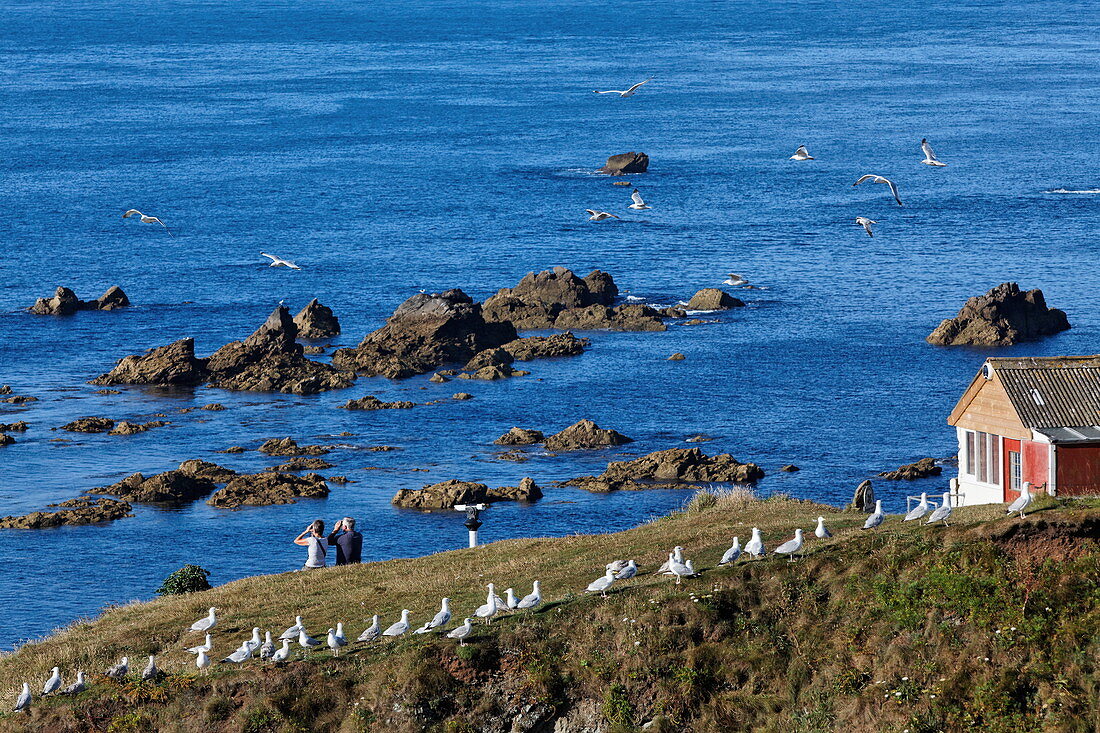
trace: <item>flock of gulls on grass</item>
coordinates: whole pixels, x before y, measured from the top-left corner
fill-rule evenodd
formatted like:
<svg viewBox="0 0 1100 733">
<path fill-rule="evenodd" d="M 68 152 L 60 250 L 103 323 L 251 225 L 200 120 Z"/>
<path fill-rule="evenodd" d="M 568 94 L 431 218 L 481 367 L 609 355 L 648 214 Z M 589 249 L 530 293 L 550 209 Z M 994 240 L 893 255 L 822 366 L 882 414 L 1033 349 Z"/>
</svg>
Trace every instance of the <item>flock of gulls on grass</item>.
<svg viewBox="0 0 1100 733">
<path fill-rule="evenodd" d="M 275 663 L 288 661 L 294 642 L 305 652 L 327 646 L 335 657 L 350 643 L 368 643 L 384 637 L 400 637 L 408 634 L 443 633 L 463 646 L 473 631 L 476 618 L 490 625 L 493 617 L 508 612 L 533 611 L 543 604 L 540 582 L 535 580 L 530 594 L 517 599 L 513 588 L 506 589 L 504 599 L 499 596 L 493 583 L 488 583 L 486 601 L 459 625 L 447 631 L 452 618 L 449 598 L 442 598 L 440 609 L 431 620 L 414 629 L 410 621 L 410 610 L 403 609 L 399 620 L 383 630 L 379 615 L 373 615 L 371 624 L 352 642 L 346 638 L 343 621 L 328 629 L 323 640 L 310 636 L 301 615 L 275 640 L 269 630 L 261 637 L 261 628 L 253 628 L 250 636 L 234 651 L 219 661 L 224 664 L 240 664 L 255 657 Z M 206 615 L 189 626 L 188 632 L 205 634 L 203 643 L 184 650 L 195 656 L 195 665 L 202 674 L 212 665 L 213 640 L 211 632 L 217 624 L 217 607 L 210 607 Z M 741 560 L 760 560 L 768 554 L 759 528 L 752 527 L 750 539 L 742 547 L 739 537 L 734 537 L 731 545 L 723 554 L 718 566 L 736 565 Z M 635 560 L 614 560 L 606 565 L 604 574 L 589 584 L 585 591 L 605 596 L 614 583 L 634 578 L 640 571 Z M 923 492 L 918 504 L 903 517 L 902 522 L 925 520 L 924 525 L 942 521 L 946 527 L 952 511 L 948 491 L 939 506 Z M 676 584 L 699 575 L 690 559 L 685 559 L 683 546 L 675 546 L 655 574 L 675 577 Z M 53 667 L 41 695 L 74 695 L 86 690 L 84 671 L 77 671 L 77 681 L 64 687 L 59 667 Z M 798 527 L 791 539 L 778 546 L 771 552 L 792 562 L 804 555 L 804 531 Z M 1007 516 L 1017 512 L 1020 518 L 1035 499 L 1026 482 L 1019 497 L 1007 507 Z M 105 677 L 120 680 L 130 674 L 129 657 L 123 656 L 119 663 L 105 670 Z M 884 524 L 885 516 L 880 499 L 861 529 L 872 530 Z M 25 681 L 13 712 L 27 711 L 33 700 L 30 685 Z M 150 655 L 141 675 L 141 681 L 155 681 L 162 673 L 157 667 L 155 655 Z M 813 534 L 819 540 L 833 537 L 822 516 L 818 516 Z"/>
</svg>

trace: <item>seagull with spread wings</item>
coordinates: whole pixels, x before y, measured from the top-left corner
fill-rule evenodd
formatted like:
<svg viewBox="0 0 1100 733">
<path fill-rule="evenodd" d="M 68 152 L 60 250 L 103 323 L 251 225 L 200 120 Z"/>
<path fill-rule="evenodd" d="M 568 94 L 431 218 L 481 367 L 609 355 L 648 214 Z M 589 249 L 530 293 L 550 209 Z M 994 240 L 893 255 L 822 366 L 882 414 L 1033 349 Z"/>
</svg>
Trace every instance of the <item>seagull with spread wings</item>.
<svg viewBox="0 0 1100 733">
<path fill-rule="evenodd" d="M 855 224 L 861 226 L 869 236 L 873 237 L 873 234 L 871 226 L 873 224 L 877 224 L 878 222 L 862 216 L 860 216 L 855 219 Z"/>
<path fill-rule="evenodd" d="M 796 151 L 789 159 L 798 161 L 813 160 L 815 159 L 809 154 L 805 145 L 800 145 Z"/>
<path fill-rule="evenodd" d="M 135 209 L 129 209 L 121 217 L 125 219 L 134 217 L 138 217 L 141 223 L 150 224 L 154 223 L 159 224 L 166 229 L 169 234 L 174 237 L 174 235 L 168 227 L 157 217 L 146 215 Z"/>
<path fill-rule="evenodd" d="M 608 90 L 604 91 L 596 90 L 592 90 L 598 94 L 617 94 L 622 98 L 633 96 L 640 87 L 650 81 L 654 77 L 650 77 L 643 81 L 638 83 L 637 83 L 625 90 Z"/>
<path fill-rule="evenodd" d="M 925 137 L 921 142 L 921 148 L 925 155 L 925 159 L 921 161 L 923 164 L 935 167 L 945 167 L 947 164 L 938 160 L 931 146 Z"/>
<path fill-rule="evenodd" d="M 881 176 L 873 174 L 868 174 L 863 176 L 854 183 L 853 187 L 857 186 L 867 181 L 879 184 L 884 184 L 888 186 L 899 206 L 903 204 L 898 193 L 897 186 L 890 180 Z"/>
<path fill-rule="evenodd" d="M 617 216 L 608 212 L 589 209 L 585 211 L 590 215 L 589 218 L 590 221 L 602 221 L 609 218 L 621 219 Z"/>
<path fill-rule="evenodd" d="M 632 193 L 631 197 L 634 202 L 627 208 L 638 210 L 650 209 L 651 207 L 645 203 L 638 189 L 636 187 Z"/>
<path fill-rule="evenodd" d="M 271 260 L 270 267 L 277 267 L 284 266 L 296 270 L 300 270 L 301 268 L 292 262 L 280 258 L 265 252 L 260 252 L 261 255 Z"/>
</svg>

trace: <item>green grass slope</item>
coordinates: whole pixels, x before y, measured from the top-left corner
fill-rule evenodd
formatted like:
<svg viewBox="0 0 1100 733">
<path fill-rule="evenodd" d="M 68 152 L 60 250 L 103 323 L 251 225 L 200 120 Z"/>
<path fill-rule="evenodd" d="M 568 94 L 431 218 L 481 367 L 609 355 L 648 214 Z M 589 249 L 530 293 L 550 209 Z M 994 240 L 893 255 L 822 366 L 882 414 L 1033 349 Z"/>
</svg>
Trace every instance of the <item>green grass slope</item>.
<svg viewBox="0 0 1100 733">
<path fill-rule="evenodd" d="M 996 506 L 957 510 L 951 528 L 915 526 L 892 516 L 877 531 L 859 531 L 864 516 L 785 498 L 762 500 L 736 495 L 695 502 L 687 510 L 621 533 L 509 541 L 422 558 L 245 579 L 204 592 L 115 608 L 0 658 L 1 731 L 442 731 L 457 733 L 664 731 L 1100 731 L 1100 508 L 1094 503 L 1045 500 L 1025 519 L 1006 519 Z M 478 628 L 465 648 L 436 634 L 350 645 L 340 656 L 294 649 L 287 664 L 218 665 L 202 676 L 182 648 L 202 639 L 183 630 L 212 604 L 221 609 L 213 643 L 218 659 L 236 648 L 255 625 L 279 633 L 300 613 L 314 637 L 341 620 L 353 639 L 377 612 L 388 625 L 407 607 L 415 628 L 436 613 L 440 596 L 449 596 L 458 619 L 484 601 L 486 583 L 527 593 L 538 578 L 548 603 L 536 613 L 515 613 Z M 50 667 L 61 666 L 68 684 L 78 668 L 99 674 L 126 653 L 138 671 L 152 652 L 168 675 L 154 684 L 91 676 L 89 689 L 74 699 L 36 699 L 29 714 L 8 714 L 23 679 L 38 693 Z M 797 526 L 810 530 L 821 513 L 837 536 L 830 540 L 807 539 L 806 558 L 793 563 L 774 557 L 726 568 L 714 567 L 732 538 L 760 526 L 769 548 L 789 538 Z M 615 558 L 637 558 L 643 574 L 614 586 L 606 599 L 582 591 Z M 677 543 L 703 574 L 677 587 L 671 578 L 651 574 Z"/>
</svg>

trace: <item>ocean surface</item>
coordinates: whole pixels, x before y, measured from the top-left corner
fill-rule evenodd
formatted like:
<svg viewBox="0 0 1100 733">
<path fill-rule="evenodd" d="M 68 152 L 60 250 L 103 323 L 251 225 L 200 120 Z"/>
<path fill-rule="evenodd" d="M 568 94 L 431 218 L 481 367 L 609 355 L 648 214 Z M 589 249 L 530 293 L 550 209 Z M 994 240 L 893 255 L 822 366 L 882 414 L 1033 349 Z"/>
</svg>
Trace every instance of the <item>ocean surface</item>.
<svg viewBox="0 0 1100 733">
<path fill-rule="evenodd" d="M 601 470 L 607 460 L 678 446 L 696 432 L 716 438 L 700 447 L 758 463 L 769 473 L 757 489 L 842 504 L 861 480 L 924 456 L 949 459 L 957 447 L 946 414 L 986 356 L 1100 352 L 1100 155 L 1100 9 L 1087 2 L 922 2 L 870 4 L 631 0 L 627 2 L 260 2 L 36 0 L 0 7 L 0 243 L 0 382 L 39 401 L 0 409 L 0 423 L 26 419 L 32 428 L 0 451 L 0 514 L 23 514 L 139 471 L 153 474 L 195 457 L 250 471 L 278 463 L 257 453 L 218 455 L 220 449 L 288 435 L 303 443 L 347 443 L 326 458 L 356 483 L 334 486 L 327 500 L 230 512 L 196 503 L 175 509 L 136 505 L 135 517 L 104 526 L 0 532 L 1 650 L 111 605 L 150 597 L 165 575 L 188 562 L 210 569 L 212 583 L 300 567 L 305 553 L 290 541 L 313 518 L 357 517 L 369 559 L 415 556 L 464 545 L 467 536 L 458 514 L 401 512 L 389 504 L 395 490 L 453 478 L 509 485 L 528 475 L 547 488 L 537 505 L 498 504 L 485 513 L 482 540 L 620 530 L 680 507 L 691 490 L 590 494 L 552 482 Z M 170 395 L 134 387 L 103 397 L 87 382 L 125 355 L 193 335 L 201 355 L 252 332 L 282 299 L 295 312 L 314 296 L 336 311 L 345 332 L 325 344 L 354 345 L 413 293 L 459 287 L 480 300 L 532 271 L 556 266 L 611 272 L 625 295 L 670 305 L 737 272 L 758 288 L 736 292 L 749 307 L 716 316 L 719 323 L 655 333 L 594 333 L 583 357 L 529 363 L 530 376 L 491 383 L 363 378 L 351 389 L 308 397 L 206 390 Z M 1074 329 L 1053 338 L 998 351 L 933 348 L 923 338 L 967 299 L 1009 279 L 1045 291 L 1049 304 L 1066 310 Z M 611 451 L 501 462 L 491 442 L 514 424 L 553 432 L 585 417 L 637 440 Z M 62 318 L 31 316 L 24 309 L 62 283 L 88 299 L 120 284 L 135 306 Z M 609 154 L 648 152 L 651 171 L 633 178 L 653 210 L 630 212 L 629 191 L 594 173 Z M 159 412 L 172 425 L 128 438 L 52 431 L 80 415 L 148 421 Z M 349 412 L 335 406 L 361 395 L 426 402 L 463 389 L 475 399 L 395 411 Z M 940 488 L 953 469 L 941 479 L 875 486 L 891 510 L 904 507 L 906 495 Z M 905 205 L 896 206 L 884 186 L 850 186 L 865 172 L 895 179 Z M 119 217 L 129 207 L 161 217 L 175 233 Z M 947 168 L 921 166 L 920 138 L 928 137 Z M 620 89 L 654 76 L 632 99 L 594 94 L 592 89 Z M 296 261 L 302 271 L 266 267 L 260 249 Z M 586 207 L 620 213 L 623 221 L 587 222 Z M 872 239 L 852 222 L 860 214 L 879 221 Z M 802 164 L 787 159 L 801 143 L 817 158 Z M 225 412 L 178 412 L 217 400 Z M 381 443 L 402 448 L 385 454 L 356 449 Z"/>
</svg>

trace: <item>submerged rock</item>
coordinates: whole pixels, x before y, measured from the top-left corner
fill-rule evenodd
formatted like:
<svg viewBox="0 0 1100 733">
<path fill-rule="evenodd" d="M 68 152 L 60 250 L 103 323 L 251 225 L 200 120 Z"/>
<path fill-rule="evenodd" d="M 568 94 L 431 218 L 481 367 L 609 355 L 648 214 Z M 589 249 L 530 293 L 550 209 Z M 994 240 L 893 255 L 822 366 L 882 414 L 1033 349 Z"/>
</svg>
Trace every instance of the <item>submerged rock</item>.
<svg viewBox="0 0 1100 733">
<path fill-rule="evenodd" d="M 391 501 L 397 507 L 419 509 L 447 509 L 459 504 L 472 504 L 499 501 L 533 501 L 542 497 L 542 492 L 532 479 L 524 478 L 518 487 L 502 487 L 491 490 L 486 484 L 462 481 L 454 479 L 426 486 L 420 489 L 400 489 Z"/>
<path fill-rule="evenodd" d="M 590 343 L 589 339 L 579 338 L 567 331 L 549 336 L 536 336 L 520 338 L 504 344 L 502 348 L 510 354 L 515 361 L 528 361 L 536 359 L 574 356 L 581 354 Z"/>
<path fill-rule="evenodd" d="M 122 289 L 117 286 L 112 286 L 100 298 L 87 301 L 80 300 L 71 289 L 59 285 L 52 298 L 38 298 L 34 304 L 29 309 L 31 313 L 42 315 L 70 315 L 83 310 L 112 310 L 130 305 L 129 301 Z"/>
<path fill-rule="evenodd" d="M 51 512 L 39 511 L 20 516 L 8 516 L 0 518 L 0 529 L 41 529 L 67 525 L 71 526 L 101 523 L 132 516 L 130 503 L 105 497 L 95 498 L 79 498 L 49 505 L 59 509 Z"/>
<path fill-rule="evenodd" d="M 745 306 L 744 302 L 717 288 L 705 288 L 697 292 L 690 300 L 686 307 L 687 310 L 700 311 L 706 311 L 723 310 Z"/>
<path fill-rule="evenodd" d="M 544 434 L 540 431 L 536 430 L 513 427 L 506 433 L 493 442 L 498 445 L 510 446 L 527 445 L 531 445 L 543 442 L 544 438 Z"/>
<path fill-rule="evenodd" d="M 292 456 L 311 455 L 316 456 L 328 454 L 329 449 L 319 445 L 313 445 L 299 446 L 295 440 L 289 437 L 285 437 L 280 439 L 274 438 L 267 439 L 258 449 L 259 452 L 272 456 Z"/>
<path fill-rule="evenodd" d="M 334 465 L 321 458 L 313 457 L 295 457 L 275 467 L 270 467 L 263 470 L 267 471 L 292 472 L 324 470 L 330 468 Z"/>
<path fill-rule="evenodd" d="M 115 425 L 115 421 L 104 417 L 81 417 L 60 427 L 60 429 L 72 432 L 95 433 L 101 433 L 110 431 Z"/>
<path fill-rule="evenodd" d="M 602 429 L 591 420 L 583 419 L 544 440 L 546 449 L 553 452 L 560 452 L 576 450 L 587 450 L 631 443 L 632 439 L 612 429 Z"/>
<path fill-rule="evenodd" d="M 383 327 L 369 334 L 353 349 L 340 349 L 333 353 L 333 363 L 343 368 L 367 375 L 403 378 L 428 372 L 443 364 L 453 362 L 467 362 L 479 352 L 499 346 L 515 339 L 518 335 L 510 322 L 489 322 L 483 317 L 482 308 L 460 290 L 454 289 L 437 294 L 417 294 L 401 304 Z"/>
<path fill-rule="evenodd" d="M 463 392 L 459 392 L 452 395 L 452 399 L 457 400 L 468 400 L 473 399 L 473 395 Z"/>
<path fill-rule="evenodd" d="M 356 399 L 350 399 L 342 405 L 338 405 L 339 408 L 353 410 L 372 410 L 395 409 L 408 409 L 416 406 L 416 402 L 406 401 L 400 401 L 386 402 L 382 401 L 373 395 L 368 395 L 364 397 Z"/>
<path fill-rule="evenodd" d="M 752 483 L 764 477 L 764 471 L 752 463 L 741 463 L 728 454 L 706 455 L 698 448 L 675 448 L 656 452 L 633 460 L 609 462 L 604 472 L 598 476 L 585 476 L 568 480 L 562 484 L 600 492 L 627 489 L 666 488 L 688 483 Z"/>
<path fill-rule="evenodd" d="M 626 174 L 643 173 L 648 170 L 649 158 L 646 153 L 632 151 L 627 153 L 613 155 L 609 157 L 604 165 L 597 171 L 614 176 Z"/>
<path fill-rule="evenodd" d="M 230 480 L 226 485 L 207 500 L 207 504 L 221 508 L 235 508 L 243 506 L 259 506 L 291 504 L 302 498 L 326 498 L 330 492 L 323 477 L 315 473 L 298 476 L 283 473 L 265 472 L 264 473 L 239 475 Z"/>
<path fill-rule="evenodd" d="M 29 426 L 27 422 L 23 421 L 17 421 L 17 422 L 6 424 L 0 422 L 0 433 L 9 432 L 25 432 Z"/>
<path fill-rule="evenodd" d="M 311 339 L 322 338 L 329 338 L 340 334 L 340 325 L 338 320 L 331 309 L 320 304 L 315 297 L 292 319 L 298 329 L 298 337 Z"/>
<path fill-rule="evenodd" d="M 170 470 L 147 478 L 141 473 L 135 473 L 109 486 L 90 490 L 86 493 L 114 495 L 129 501 L 145 503 L 159 503 L 192 501 L 208 495 L 216 488 L 211 480 L 191 475 L 179 470 Z"/>
<path fill-rule="evenodd" d="M 943 345 L 1005 346 L 1054 334 L 1071 328 L 1066 315 L 1062 310 L 1048 308 L 1041 290 L 1021 291 L 1017 283 L 1005 282 L 982 295 L 970 298 L 954 318 L 944 320 L 926 339 L 930 344 Z"/>
<path fill-rule="evenodd" d="M 914 463 L 904 465 L 893 471 L 879 473 L 879 475 L 887 480 L 913 480 L 941 475 L 942 471 L 942 467 L 937 465 L 934 459 L 930 457 L 926 457 Z"/>
<path fill-rule="evenodd" d="M 91 384 L 103 386 L 126 384 L 168 386 L 194 386 L 205 382 L 209 375 L 205 360 L 195 357 L 193 338 L 184 338 L 167 345 L 147 350 L 144 354 L 123 357 L 111 371 L 92 380 Z"/>
</svg>

